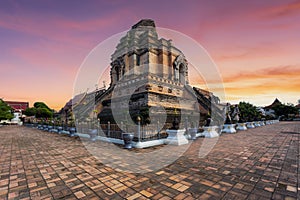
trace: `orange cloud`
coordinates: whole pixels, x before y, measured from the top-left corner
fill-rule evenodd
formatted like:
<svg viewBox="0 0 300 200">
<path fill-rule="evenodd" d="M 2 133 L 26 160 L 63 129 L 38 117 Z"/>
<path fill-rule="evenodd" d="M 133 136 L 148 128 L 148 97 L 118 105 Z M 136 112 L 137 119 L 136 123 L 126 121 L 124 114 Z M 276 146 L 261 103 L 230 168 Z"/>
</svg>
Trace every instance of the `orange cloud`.
<svg viewBox="0 0 300 200">
<path fill-rule="evenodd" d="M 283 55 L 284 51 L 279 48 L 277 44 L 268 42 L 262 42 L 264 43 L 254 44 L 256 45 L 250 44 L 252 45 L 249 44 L 237 47 L 238 46 L 232 47 L 226 47 L 227 49 L 222 51 L 218 53 L 214 56 L 216 61 L 221 62 L 228 61 L 247 60 L 252 59 L 256 59 L 260 57 L 274 57 L 274 55 Z"/>
<path fill-rule="evenodd" d="M 277 82 L 273 81 L 275 82 L 269 82 L 253 84 L 247 86 L 243 86 L 242 83 L 230 86 L 231 87 L 226 87 L 226 84 L 225 87 L 226 93 L 237 95 L 248 95 L 254 96 L 260 94 L 267 94 L 271 92 L 282 92 L 286 93 L 290 92 L 295 93 L 299 92 L 300 84 L 299 82 L 287 83 L 289 82 Z"/>
<path fill-rule="evenodd" d="M 250 81 L 261 79 L 283 79 L 287 78 L 291 79 L 292 78 L 296 78 L 300 79 L 300 66 L 293 65 L 289 65 L 285 66 L 279 66 L 261 69 L 255 71 L 247 72 L 242 72 L 235 74 L 231 76 L 223 77 L 223 81 L 226 83 L 231 83 L 243 81 L 245 82 Z"/>
<path fill-rule="evenodd" d="M 271 103 L 275 98 L 278 98 L 285 101 L 282 102 L 289 103 L 294 103 L 295 105 L 297 99 L 299 99 L 299 92 L 300 82 L 294 82 L 291 83 L 287 82 L 280 82 L 272 81 L 274 82 L 263 83 L 259 83 L 248 86 L 243 87 L 242 83 L 237 83 L 228 87 L 225 83 L 226 100 L 232 102 L 237 103 L 240 101 L 246 101 L 251 102 L 257 105 L 267 105 Z"/>
</svg>

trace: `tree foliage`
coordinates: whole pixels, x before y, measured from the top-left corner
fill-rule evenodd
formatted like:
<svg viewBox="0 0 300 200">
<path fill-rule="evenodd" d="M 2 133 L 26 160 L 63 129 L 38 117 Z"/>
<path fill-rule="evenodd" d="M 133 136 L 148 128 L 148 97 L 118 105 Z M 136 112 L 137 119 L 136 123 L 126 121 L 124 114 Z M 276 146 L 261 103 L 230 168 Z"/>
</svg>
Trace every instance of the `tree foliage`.
<svg viewBox="0 0 300 200">
<path fill-rule="evenodd" d="M 0 120 L 8 120 L 6 119 L 10 120 L 14 117 L 12 113 L 12 108 L 2 100 L 0 98 Z"/>
<path fill-rule="evenodd" d="M 36 108 L 36 118 L 51 118 L 52 116 L 52 112 L 46 108 Z"/>
<path fill-rule="evenodd" d="M 35 102 L 34 105 L 35 108 L 45 108 L 49 110 L 50 111 L 52 110 L 43 102 Z"/>
<path fill-rule="evenodd" d="M 240 120 L 244 122 L 248 121 L 252 121 L 257 120 L 261 118 L 261 115 L 257 110 L 255 106 L 249 103 L 245 102 L 240 102 L 238 106 L 239 107 L 240 115 Z"/>
<path fill-rule="evenodd" d="M 288 118 L 288 115 L 291 114 L 296 114 L 298 113 L 298 109 L 294 106 L 290 104 L 289 105 L 281 104 L 280 105 L 276 105 L 273 109 L 275 112 L 275 113 L 278 117 L 283 116 L 287 118 Z"/>
<path fill-rule="evenodd" d="M 24 113 L 26 116 L 35 116 L 37 118 L 51 118 L 53 115 L 53 111 L 43 102 L 36 102 L 35 101 L 34 106 L 35 107 L 27 108 Z"/>
<path fill-rule="evenodd" d="M 34 107 L 30 107 L 32 108 L 27 108 L 24 112 L 25 115 L 28 116 L 35 116 L 36 114 L 36 108 Z"/>
</svg>

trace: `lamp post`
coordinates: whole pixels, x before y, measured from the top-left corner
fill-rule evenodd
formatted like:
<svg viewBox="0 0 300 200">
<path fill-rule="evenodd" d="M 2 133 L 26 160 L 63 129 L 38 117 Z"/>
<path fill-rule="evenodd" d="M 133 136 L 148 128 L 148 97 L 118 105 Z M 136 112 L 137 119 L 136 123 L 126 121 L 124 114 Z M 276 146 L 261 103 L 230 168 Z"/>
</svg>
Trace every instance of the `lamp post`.
<svg viewBox="0 0 300 200">
<path fill-rule="evenodd" d="M 110 121 L 108 121 L 107 130 L 107 136 L 110 137 Z"/>
<path fill-rule="evenodd" d="M 91 123 L 91 119 L 88 117 L 86 119 L 88 131 L 90 129 L 92 129 Z"/>
<path fill-rule="evenodd" d="M 97 134 L 99 137 L 99 128 L 101 128 L 100 118 L 97 118 L 98 122 L 98 126 L 100 127 L 97 127 Z"/>
<path fill-rule="evenodd" d="M 140 116 L 137 117 L 138 127 L 138 131 L 137 129 L 138 135 L 138 142 L 140 142 L 140 135 L 141 137 L 140 133 L 141 135 L 140 130 L 141 132 L 140 128 L 140 124 L 141 120 Z"/>
<path fill-rule="evenodd" d="M 54 127 L 54 109 L 52 109 L 52 124 Z"/>
<path fill-rule="evenodd" d="M 188 133 L 188 117 L 186 115 L 185 120 L 185 125 L 186 133 Z"/>
<path fill-rule="evenodd" d="M 69 111 L 65 110 L 65 120 L 64 129 L 65 131 L 67 124 L 68 126 L 68 112 Z"/>
<path fill-rule="evenodd" d="M 159 118 L 157 121 L 157 129 L 158 135 L 158 139 L 160 139 L 160 133 L 159 122 Z"/>
</svg>

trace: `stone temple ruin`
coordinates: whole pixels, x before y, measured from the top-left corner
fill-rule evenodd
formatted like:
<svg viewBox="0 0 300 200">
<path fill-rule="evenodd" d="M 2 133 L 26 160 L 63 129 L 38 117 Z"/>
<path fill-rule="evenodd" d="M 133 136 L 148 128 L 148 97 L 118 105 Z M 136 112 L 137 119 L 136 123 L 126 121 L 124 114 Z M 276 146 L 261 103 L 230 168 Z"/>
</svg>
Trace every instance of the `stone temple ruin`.
<svg viewBox="0 0 300 200">
<path fill-rule="evenodd" d="M 111 64 L 110 75 L 111 81 L 110 86 L 106 89 L 97 90 L 93 92 L 80 94 L 73 99 L 72 106 L 65 107 L 66 118 L 72 107 L 77 120 L 83 121 L 96 115 L 102 125 L 107 123 L 118 124 L 131 120 L 136 123 L 138 118 L 142 125 L 153 123 L 153 121 L 164 122 L 164 129 L 170 128 L 175 118 L 178 118 L 180 124 L 184 124 L 183 120 L 188 118 L 189 121 L 194 121 L 197 125 L 205 120 L 210 113 L 211 109 L 215 109 L 217 115 L 222 116 L 222 112 L 218 107 L 219 99 L 210 92 L 189 85 L 188 68 L 188 62 L 182 52 L 172 44 L 172 41 L 164 38 L 159 38 L 154 21 L 149 19 L 143 19 L 132 27 L 120 41 L 111 57 Z"/>
</svg>

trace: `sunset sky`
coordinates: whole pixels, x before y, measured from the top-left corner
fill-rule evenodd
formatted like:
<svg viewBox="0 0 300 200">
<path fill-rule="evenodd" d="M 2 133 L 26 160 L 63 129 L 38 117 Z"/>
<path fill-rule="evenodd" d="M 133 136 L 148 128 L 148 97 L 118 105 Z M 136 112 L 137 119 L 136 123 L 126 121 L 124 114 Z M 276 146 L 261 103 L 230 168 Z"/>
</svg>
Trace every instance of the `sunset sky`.
<svg viewBox="0 0 300 200">
<path fill-rule="evenodd" d="M 300 1 L 255 0 L 251 1 L 230 0 L 198 1 L 194 0 L 146 1 L 135 0 L 129 1 L 81 1 L 77 0 L 55 1 L 51 0 L 35 1 L 8 0 L 0 2 L 0 66 L 1 70 L 0 85 L 0 99 L 9 100 L 29 101 L 31 106 L 35 101 L 43 101 L 58 111 L 72 96 L 74 81 L 79 68 L 85 58 L 93 48 L 106 39 L 113 35 L 127 30 L 142 18 L 150 18 L 155 20 L 156 26 L 171 29 L 182 33 L 192 38 L 204 47 L 216 64 L 223 79 L 227 101 L 234 103 L 241 101 L 249 102 L 259 106 L 270 105 L 276 97 L 284 103 L 291 103 L 296 104 L 300 96 Z"/>
</svg>

